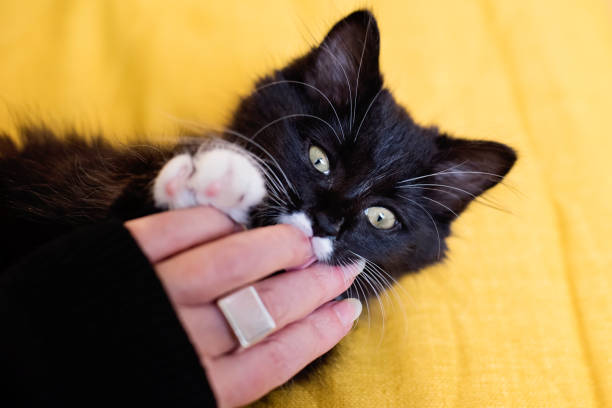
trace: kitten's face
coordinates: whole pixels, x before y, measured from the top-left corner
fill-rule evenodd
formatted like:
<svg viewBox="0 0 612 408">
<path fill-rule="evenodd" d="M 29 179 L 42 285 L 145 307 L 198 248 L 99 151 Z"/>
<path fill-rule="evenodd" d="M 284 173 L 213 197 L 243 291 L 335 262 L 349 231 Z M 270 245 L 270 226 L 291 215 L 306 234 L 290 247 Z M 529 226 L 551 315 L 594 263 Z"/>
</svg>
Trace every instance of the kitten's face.
<svg viewBox="0 0 612 408">
<path fill-rule="evenodd" d="M 378 64 L 379 34 L 375 20 L 369 12 L 361 11 L 352 14 L 335 25 L 319 47 L 259 82 L 256 90 L 240 104 L 231 127 L 253 140 L 245 147 L 270 164 L 269 199 L 253 211 L 253 224 L 261 225 L 289 222 L 313 234 L 313 245 L 318 259 L 332 264 L 340 264 L 356 260 L 357 254 L 394 273 L 417 270 L 443 257 L 450 223 L 476 196 L 499 182 L 517 159 L 512 149 L 499 143 L 466 141 L 439 134 L 437 129 L 418 127 L 384 87 Z"/>
</svg>

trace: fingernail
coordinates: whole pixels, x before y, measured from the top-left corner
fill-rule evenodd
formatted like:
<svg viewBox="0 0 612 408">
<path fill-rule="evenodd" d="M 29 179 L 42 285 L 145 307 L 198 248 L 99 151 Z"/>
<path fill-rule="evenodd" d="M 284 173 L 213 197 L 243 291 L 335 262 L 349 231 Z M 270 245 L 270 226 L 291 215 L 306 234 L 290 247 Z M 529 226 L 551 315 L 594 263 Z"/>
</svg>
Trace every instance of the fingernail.
<svg viewBox="0 0 612 408">
<path fill-rule="evenodd" d="M 344 275 L 347 280 L 349 279 L 353 279 L 354 278 L 362 272 L 365 266 L 365 261 L 361 260 L 356 261 L 351 264 L 343 266 L 342 268 Z"/>
<path fill-rule="evenodd" d="M 233 233 L 234 232 L 242 232 L 247 230 L 246 226 L 244 224 L 234 223 Z"/>
<path fill-rule="evenodd" d="M 362 310 L 362 306 L 361 302 L 357 299 L 353 298 L 349 298 L 345 300 L 338 302 L 334 305 L 334 310 L 339 319 L 344 326 L 352 325 L 355 320 L 360 316 Z"/>
<path fill-rule="evenodd" d="M 303 264 L 295 268 L 291 268 L 286 270 L 288 271 L 301 270 L 306 268 L 310 266 L 317 261 L 317 258 L 313 256 L 312 256 Z"/>
</svg>

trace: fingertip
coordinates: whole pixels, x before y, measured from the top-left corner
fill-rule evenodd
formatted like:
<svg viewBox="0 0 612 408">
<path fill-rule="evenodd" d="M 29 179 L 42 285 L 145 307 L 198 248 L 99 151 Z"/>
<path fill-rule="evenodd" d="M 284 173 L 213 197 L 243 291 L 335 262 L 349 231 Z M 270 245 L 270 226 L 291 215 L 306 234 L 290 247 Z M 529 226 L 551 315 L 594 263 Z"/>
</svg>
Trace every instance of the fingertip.
<svg viewBox="0 0 612 408">
<path fill-rule="evenodd" d="M 234 227 L 233 232 L 242 232 L 247 230 L 247 227 L 243 224 L 238 223 L 234 223 Z"/>
<path fill-rule="evenodd" d="M 296 227 L 292 225 L 288 224 L 278 224 L 270 228 L 275 228 L 281 230 L 290 235 L 295 239 L 301 242 L 306 243 L 310 246 L 310 237 L 306 235 L 303 231 Z"/>
<path fill-rule="evenodd" d="M 362 311 L 362 304 L 358 299 L 354 298 L 349 298 L 344 300 L 337 302 L 332 307 L 337 317 L 344 327 L 351 327 L 355 320 L 357 320 L 360 315 Z"/>
<path fill-rule="evenodd" d="M 311 237 L 307 236 L 303 231 L 294 226 L 285 224 L 279 224 L 282 226 L 291 230 L 293 235 L 297 237 L 297 240 L 302 244 L 302 248 L 305 252 L 305 256 L 302 256 L 303 261 L 305 262 L 309 260 L 314 257 L 314 253 L 311 240 Z"/>
<path fill-rule="evenodd" d="M 302 231 L 295 227 L 287 224 L 277 224 L 277 225 L 261 228 L 261 230 L 266 230 L 266 233 L 271 234 L 265 238 L 276 241 L 277 248 L 290 251 L 288 262 L 284 269 L 295 268 L 305 264 L 314 256 L 312 245 L 309 237 L 305 235 Z"/>
</svg>

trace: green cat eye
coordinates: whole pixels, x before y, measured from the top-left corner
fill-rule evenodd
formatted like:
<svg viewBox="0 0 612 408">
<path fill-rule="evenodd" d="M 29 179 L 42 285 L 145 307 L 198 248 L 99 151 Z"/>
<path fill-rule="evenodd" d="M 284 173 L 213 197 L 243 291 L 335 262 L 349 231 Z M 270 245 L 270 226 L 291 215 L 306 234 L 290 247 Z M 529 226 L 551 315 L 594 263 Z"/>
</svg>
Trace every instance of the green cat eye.
<svg viewBox="0 0 612 408">
<path fill-rule="evenodd" d="M 375 228 L 380 229 L 388 229 L 392 228 L 395 224 L 396 220 L 395 215 L 391 211 L 384 207 L 368 207 L 364 212 L 367 217 L 369 221 Z"/>
<path fill-rule="evenodd" d="M 326 175 L 328 175 L 330 171 L 329 168 L 329 162 L 327 156 L 324 151 L 320 148 L 314 145 L 309 148 L 309 158 L 313 166 L 320 172 Z"/>
</svg>

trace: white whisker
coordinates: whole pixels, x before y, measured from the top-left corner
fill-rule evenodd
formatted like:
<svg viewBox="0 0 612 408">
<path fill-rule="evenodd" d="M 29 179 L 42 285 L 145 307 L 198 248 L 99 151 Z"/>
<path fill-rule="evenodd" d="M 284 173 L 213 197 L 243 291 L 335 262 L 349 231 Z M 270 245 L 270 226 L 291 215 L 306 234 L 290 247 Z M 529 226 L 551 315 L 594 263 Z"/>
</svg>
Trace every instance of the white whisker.
<svg viewBox="0 0 612 408">
<path fill-rule="evenodd" d="M 424 178 L 435 176 L 437 175 L 444 174 L 449 171 L 461 166 L 462 165 L 468 162 L 464 160 L 464 162 L 457 164 L 446 169 L 438 172 L 425 175 L 408 179 L 399 181 L 397 184 L 402 184 L 417 180 Z"/>
<path fill-rule="evenodd" d="M 380 289 L 380 292 L 384 294 L 387 299 L 392 305 L 394 307 L 390 297 L 386 290 L 392 287 L 387 281 L 380 279 L 378 271 L 371 267 L 371 265 L 366 263 L 364 270 L 367 270 L 370 274 L 370 278 L 373 279 L 376 284 Z"/>
<path fill-rule="evenodd" d="M 379 347 L 381 344 L 383 339 L 385 328 L 385 314 L 384 307 L 377 290 L 372 283 L 370 278 L 367 273 L 367 270 L 363 269 L 365 270 L 358 276 L 363 278 L 364 282 L 368 284 L 374 293 L 378 302 L 381 313 L 382 319 L 382 328 L 380 333 L 380 337 L 378 345 Z"/>
<path fill-rule="evenodd" d="M 350 253 L 365 262 L 366 266 L 364 269 L 369 271 L 371 277 L 376 276 L 384 282 L 387 282 L 386 287 L 391 290 L 391 292 L 395 298 L 398 305 L 401 311 L 404 325 L 404 333 L 407 334 L 408 320 L 403 301 L 396 288 L 401 289 L 414 306 L 415 305 L 415 301 L 407 290 L 396 279 L 375 263 L 364 257 L 354 252 L 349 250 Z M 394 307 L 393 303 L 385 289 L 384 292 L 392 306 Z"/>
<path fill-rule="evenodd" d="M 458 214 L 454 211 L 452 209 L 436 200 L 429 198 L 425 196 L 422 196 L 422 198 L 427 199 L 425 200 L 431 201 L 445 208 L 451 212 L 455 217 L 458 217 Z"/>
<path fill-rule="evenodd" d="M 262 90 L 275 85 L 286 84 L 297 84 L 309 87 L 317 92 L 327 101 L 331 108 L 337 120 L 342 133 L 343 139 L 345 139 L 344 129 L 343 129 L 341 121 L 337 112 L 333 104 L 326 94 L 321 91 L 320 89 L 315 86 L 301 81 L 291 80 L 278 80 L 280 81 L 275 81 L 256 88 L 254 92 L 258 92 Z"/>
<path fill-rule="evenodd" d="M 253 160 L 268 182 L 268 184 L 272 190 L 278 193 L 284 193 L 288 200 L 293 203 L 292 199 L 279 178 L 276 175 L 273 170 L 266 161 L 253 153 L 243 148 L 239 148 L 235 145 L 217 136 L 211 136 L 210 137 L 218 144 L 223 147 L 235 150 L 247 155 Z M 286 204 L 288 203 L 279 197 L 278 198 Z M 229 128 L 224 130 L 228 132 Z M 198 148 L 201 149 L 202 145 Z"/>
<path fill-rule="evenodd" d="M 353 108 L 352 93 L 349 79 L 346 71 L 340 62 L 332 52 L 328 48 L 326 44 L 321 44 L 321 48 L 328 53 L 333 60 L 336 65 L 340 68 L 342 72 L 346 82 L 349 94 L 349 133 L 352 132 L 353 121 L 352 117 L 353 113 Z"/>
<path fill-rule="evenodd" d="M 305 117 L 319 120 L 328 126 L 332 131 L 336 137 L 340 144 L 342 143 L 336 131 L 330 123 L 319 117 L 315 115 L 306 114 L 300 113 L 295 113 L 297 114 L 292 114 L 281 117 L 274 120 L 265 125 L 257 131 L 251 136 L 250 140 L 254 139 L 266 129 L 275 124 L 288 119 L 299 117 Z"/>
<path fill-rule="evenodd" d="M 357 106 L 358 92 L 359 78 L 364 56 L 367 43 L 368 34 L 371 23 L 371 17 L 369 17 L 365 32 L 364 40 L 362 50 L 358 67 L 357 75 L 355 85 L 355 101 L 353 105 L 354 107 L 353 122 L 354 122 L 356 115 Z"/>
<path fill-rule="evenodd" d="M 369 305 L 368 298 L 358 278 L 359 278 L 359 274 L 356 279 L 354 281 L 354 286 L 355 284 L 359 294 L 359 290 L 363 296 L 363 301 L 364 301 L 366 305 L 366 309 L 368 316 L 368 330 L 372 329 L 371 328 L 371 315 Z"/>
<path fill-rule="evenodd" d="M 187 126 L 190 126 L 200 131 L 205 130 L 230 134 L 239 138 L 243 141 L 251 144 L 257 148 L 269 158 L 285 180 L 287 184 L 298 198 L 299 194 L 283 170 L 271 153 L 267 151 L 264 147 L 249 138 L 243 134 L 232 129 L 221 127 L 206 126 L 196 122 L 178 118 L 171 115 L 166 115 L 171 119 Z M 287 193 L 287 195 L 291 202 L 291 199 Z M 203 143 L 201 139 L 199 143 Z M 274 176 L 276 177 L 276 175 L 273 171 Z"/>
<path fill-rule="evenodd" d="M 452 186 L 441 184 L 433 184 L 411 184 L 398 187 L 404 189 L 415 189 L 441 192 L 455 197 L 460 198 L 460 196 L 450 191 L 443 190 L 442 188 L 433 188 L 436 187 L 442 187 L 447 188 L 452 190 L 456 190 L 466 194 L 471 197 L 475 201 L 479 203 L 494 209 L 507 213 L 511 214 L 511 212 L 505 209 L 500 205 L 496 202 L 489 198 L 485 196 L 477 196 L 465 190 Z"/>
<path fill-rule="evenodd" d="M 375 95 L 372 99 L 365 112 L 362 118 L 355 135 L 353 141 L 356 141 L 359 134 L 359 132 L 370 109 L 373 105 L 378 96 L 380 95 L 383 90 L 382 87 Z"/>
<path fill-rule="evenodd" d="M 295 195 L 299 197 L 299 195 L 297 191 L 279 164 L 271 153 L 267 151 L 264 147 L 242 134 L 231 129 L 226 128 L 222 128 L 222 132 L 230 134 L 237 137 L 246 142 L 251 144 L 262 151 L 265 155 L 271 159 L 275 167 L 281 174 L 285 180 L 290 189 L 294 192 Z M 283 189 L 291 202 L 292 200 L 288 193 L 285 189 L 280 180 L 265 161 L 257 156 L 253 155 L 254 158 L 267 167 L 280 185 L 283 186 Z"/>
<path fill-rule="evenodd" d="M 438 257 L 437 255 L 438 260 L 440 259 L 441 255 L 441 239 L 437 225 L 433 217 L 430 212 L 417 202 L 407 197 L 403 196 L 401 196 L 401 197 L 410 202 L 416 205 L 420 208 L 427 214 L 431 221 L 436 231 L 437 236 L 438 240 Z"/>
<path fill-rule="evenodd" d="M 370 265 L 376 270 L 381 279 L 383 279 L 390 284 L 387 285 L 392 291 L 392 292 L 397 298 L 402 307 L 403 305 L 402 299 L 396 289 L 399 288 L 404 293 L 406 297 L 411 303 L 413 307 L 417 307 L 416 303 L 410 292 L 405 289 L 403 285 L 399 282 L 391 275 L 375 263 L 370 260 Z"/>
</svg>

